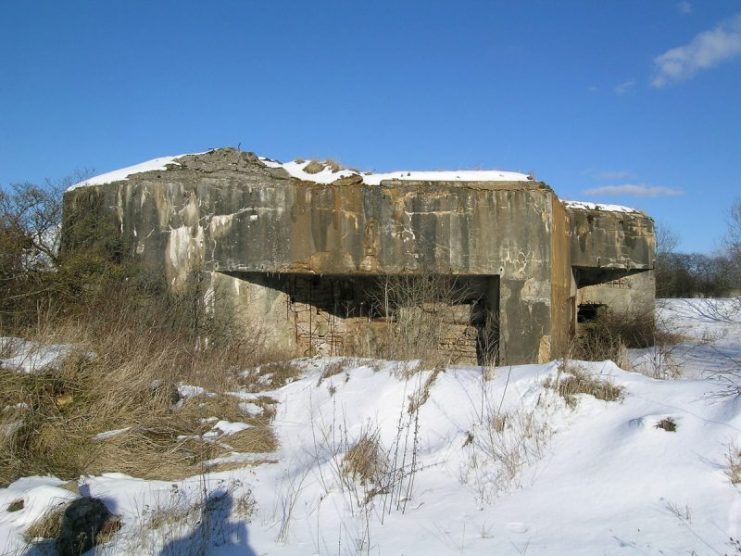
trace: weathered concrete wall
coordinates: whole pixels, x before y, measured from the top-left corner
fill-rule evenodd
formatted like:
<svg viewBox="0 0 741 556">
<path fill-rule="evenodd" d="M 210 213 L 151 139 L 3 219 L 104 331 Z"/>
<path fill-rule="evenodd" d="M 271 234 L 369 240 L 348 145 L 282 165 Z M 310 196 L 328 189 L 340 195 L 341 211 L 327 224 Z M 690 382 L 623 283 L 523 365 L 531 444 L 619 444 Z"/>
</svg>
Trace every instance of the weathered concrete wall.
<svg viewBox="0 0 741 556">
<path fill-rule="evenodd" d="M 655 307 L 655 282 L 653 270 L 634 274 L 627 274 L 603 283 L 583 287 L 578 290 L 578 304 L 604 305 L 615 313 L 635 316 L 646 315 L 653 318 Z"/>
<path fill-rule="evenodd" d="M 127 248 L 149 268 L 163 272 L 174 291 L 184 286 L 191 272 L 207 272 L 213 292 L 234 304 L 242 321 L 267 328 L 267 342 L 314 353 L 332 353 L 358 334 L 372 337 L 375 325 L 364 315 L 342 315 L 319 296 L 335 294 L 337 283 L 384 275 L 445 275 L 484 280 L 479 300 L 470 300 L 469 317 L 452 322 L 448 349 L 464 362 L 481 349 L 481 311 L 496 321 L 496 337 L 485 342 L 498 345 L 497 362 L 512 364 L 546 360 L 560 353 L 573 330 L 576 287 L 615 279 L 614 272 L 653 268 L 653 224 L 644 214 L 566 209 L 547 185 L 533 181 L 507 182 L 383 181 L 378 185 L 366 185 L 358 174 L 327 184 L 298 180 L 281 168 L 270 167 L 253 154 L 223 149 L 180 159 L 166 170 L 137 173 L 120 182 L 74 189 L 65 195 L 66 229 L 77 213 L 96 211 L 112 219 Z M 318 276 L 316 298 L 306 298 L 298 285 Z"/>
<path fill-rule="evenodd" d="M 550 226 L 553 192 L 541 183 L 506 183 L 386 182 L 377 187 L 352 182 L 323 185 L 288 177 L 283 171 L 268 168 L 251 154 L 222 150 L 181 159 L 181 165 L 164 171 L 140 173 L 113 184 L 85 187 L 67 194 L 68 211 L 91 196 L 101 197 L 101 205 L 115 212 L 121 233 L 147 266 L 163 268 L 174 289 L 180 287 L 194 268 L 204 271 L 352 275 L 423 273 L 462 275 L 497 275 L 501 278 L 500 357 L 513 363 L 536 360 L 542 349 L 542 337 L 550 335 L 551 259 Z"/>
<path fill-rule="evenodd" d="M 571 223 L 571 265 L 577 267 L 628 270 L 648 270 L 653 268 L 655 256 L 654 222 L 642 212 L 618 212 L 606 210 L 566 207 Z"/>
<path fill-rule="evenodd" d="M 575 315 L 574 310 L 575 303 L 572 288 L 573 277 L 572 276 L 569 237 L 570 222 L 568 214 L 563 204 L 556 197 L 552 201 L 553 206 L 551 244 L 552 242 L 551 293 L 552 321 L 551 348 L 546 358 L 539 357 L 539 362 L 549 358 L 561 356 L 567 348 L 574 328 Z"/>
<path fill-rule="evenodd" d="M 567 210 L 571 221 L 571 263 L 574 268 L 575 283 L 578 288 L 576 307 L 606 305 L 613 313 L 633 316 L 642 315 L 652 318 L 655 306 L 655 285 L 653 269 L 655 261 L 655 241 L 653 221 L 643 213 L 626 211 L 614 211 L 570 206 Z"/>
</svg>

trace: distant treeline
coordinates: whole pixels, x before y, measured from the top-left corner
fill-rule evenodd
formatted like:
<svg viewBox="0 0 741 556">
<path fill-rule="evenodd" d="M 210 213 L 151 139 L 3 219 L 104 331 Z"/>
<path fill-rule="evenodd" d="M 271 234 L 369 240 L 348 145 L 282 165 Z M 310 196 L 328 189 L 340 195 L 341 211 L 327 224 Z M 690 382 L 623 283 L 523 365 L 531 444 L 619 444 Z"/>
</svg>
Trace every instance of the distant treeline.
<svg viewBox="0 0 741 556">
<path fill-rule="evenodd" d="M 664 253 L 657 256 L 655 273 L 657 297 L 723 297 L 741 295 L 741 274 L 737 258 L 725 253 L 716 255 L 673 253 Z"/>
</svg>

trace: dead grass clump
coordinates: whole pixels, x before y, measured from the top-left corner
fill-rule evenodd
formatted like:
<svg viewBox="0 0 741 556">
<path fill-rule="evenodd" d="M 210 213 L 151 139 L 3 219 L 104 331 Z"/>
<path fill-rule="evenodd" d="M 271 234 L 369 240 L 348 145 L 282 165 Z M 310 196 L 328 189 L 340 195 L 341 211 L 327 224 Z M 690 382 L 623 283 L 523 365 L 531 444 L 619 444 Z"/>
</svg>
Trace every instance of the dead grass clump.
<svg viewBox="0 0 741 556">
<path fill-rule="evenodd" d="M 352 480 L 358 480 L 364 485 L 380 483 L 388 468 L 388 462 L 377 432 L 375 433 L 364 433 L 356 443 L 346 452 L 342 462 L 342 472 Z"/>
<path fill-rule="evenodd" d="M 587 394 L 601 400 L 608 401 L 616 401 L 622 398 L 623 388 L 614 384 L 608 380 L 590 375 L 581 370 L 572 369 L 565 375 L 554 381 L 547 381 L 545 385 L 557 390 L 559 394 L 567 403 L 571 407 L 575 406 L 577 402 L 576 395 L 581 394 Z"/>
<path fill-rule="evenodd" d="M 316 174 L 322 172 L 325 168 L 329 168 L 333 172 L 338 172 L 343 169 L 342 165 L 336 161 L 331 159 L 327 159 L 323 161 L 313 160 L 309 161 L 303 168 L 303 171 L 309 174 Z"/>
<path fill-rule="evenodd" d="M 245 371 L 241 372 L 237 379 L 237 383 L 240 388 L 252 392 L 256 392 L 267 391 L 279 388 L 293 381 L 301 375 L 301 368 L 295 361 L 287 360 L 282 360 L 263 364 Z"/>
<path fill-rule="evenodd" d="M 234 421 L 240 421 L 245 418 L 239 407 L 239 402 L 238 398 L 229 395 L 211 394 L 199 394 L 199 395 L 187 398 L 182 404 L 178 412 L 181 417 L 189 422 L 193 433 L 198 434 L 205 432 L 210 428 L 204 419 L 215 418 L 219 420 Z"/>
<path fill-rule="evenodd" d="M 229 435 L 221 440 L 221 444 L 225 448 L 238 453 L 266 453 L 273 452 L 277 447 L 277 441 L 271 427 L 259 426 L 249 428 L 239 432 Z"/>
<path fill-rule="evenodd" d="M 123 433 L 101 443 L 97 450 L 97 458 L 87 467 L 90 473 L 98 474 L 106 472 L 116 471 L 148 479 L 178 480 L 199 473 L 202 469 L 202 462 L 214 456 L 215 450 L 211 444 L 195 438 L 179 436 L 176 430 L 160 428 L 159 430 L 134 430 Z"/>
<path fill-rule="evenodd" d="M 349 358 L 339 358 L 326 365 L 320 377 L 319 377 L 317 385 L 320 385 L 323 380 L 332 376 L 338 375 L 343 372 L 352 365 L 352 360 Z"/>
<path fill-rule="evenodd" d="M 731 443 L 728 448 L 728 452 L 726 456 L 727 469 L 726 473 L 733 485 L 741 484 L 741 448 Z"/>
<path fill-rule="evenodd" d="M 171 528 L 190 519 L 196 519 L 201 510 L 201 504 L 195 504 L 191 505 L 179 505 L 159 506 L 152 510 L 147 519 L 145 525 L 146 529 L 156 530 L 164 528 Z"/>
<path fill-rule="evenodd" d="M 413 394 L 409 396 L 409 404 L 407 408 L 408 415 L 413 415 L 418 412 L 421 407 L 426 403 L 429 397 L 432 386 L 440 373 L 444 371 L 444 367 L 436 367 L 427 378 L 422 386 L 416 390 Z"/>
<path fill-rule="evenodd" d="M 251 490 L 248 491 L 234 498 L 233 513 L 238 516 L 244 519 L 248 519 L 252 517 L 257 506 L 257 503 Z"/>
<path fill-rule="evenodd" d="M 24 537 L 27 543 L 30 543 L 37 539 L 56 539 L 59 535 L 61 531 L 62 521 L 66 509 L 69 503 L 65 503 L 51 508 L 45 512 L 27 528 L 24 533 Z"/>
<path fill-rule="evenodd" d="M 304 166 L 303 171 L 309 174 L 315 174 L 319 173 L 324 170 L 325 165 L 320 162 L 315 160 L 311 160 Z"/>
<path fill-rule="evenodd" d="M 670 417 L 667 417 L 658 422 L 655 426 L 658 429 L 662 429 L 668 432 L 674 432 L 677 430 L 677 426 L 676 421 Z"/>
<path fill-rule="evenodd" d="M 139 540 L 135 548 L 141 553 L 177 553 L 177 547 L 183 548 L 182 541 L 184 531 L 190 536 L 192 550 L 187 553 L 202 554 L 210 546 L 220 546 L 230 541 L 238 528 L 243 526 L 231 523 L 231 517 L 238 517 L 240 521 L 251 519 L 256 507 L 256 502 L 250 490 L 235 495 L 230 484 L 227 489 L 208 493 L 204 498 L 191 504 L 185 504 L 179 501 L 169 502 L 146 511 L 139 525 Z"/>
</svg>

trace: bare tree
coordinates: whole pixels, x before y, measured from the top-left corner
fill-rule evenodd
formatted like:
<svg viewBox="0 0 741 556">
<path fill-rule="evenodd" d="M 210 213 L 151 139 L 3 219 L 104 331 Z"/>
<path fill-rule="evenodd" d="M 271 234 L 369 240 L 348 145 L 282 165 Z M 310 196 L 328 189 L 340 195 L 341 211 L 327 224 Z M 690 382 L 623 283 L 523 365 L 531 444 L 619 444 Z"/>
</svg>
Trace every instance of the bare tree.
<svg viewBox="0 0 741 556">
<path fill-rule="evenodd" d="M 677 233 L 664 223 L 656 223 L 655 232 L 656 243 L 655 260 L 655 274 L 657 294 L 662 297 L 671 296 L 675 289 L 676 273 L 674 252 L 679 242 L 679 237 Z"/>
<path fill-rule="evenodd" d="M 51 275 L 49 271 L 58 267 L 58 252 L 62 213 L 62 194 L 70 184 L 83 180 L 89 172 L 82 171 L 57 182 L 46 181 L 43 187 L 28 182 L 15 184 L 6 187 L 0 186 L 0 320 L 10 318 L 19 310 L 18 302 L 25 300 L 30 302 L 40 294 L 50 292 L 51 288 L 47 279 Z"/>
<path fill-rule="evenodd" d="M 729 211 L 728 220 L 728 228 L 725 240 L 725 244 L 731 268 L 732 274 L 730 278 L 737 295 L 741 294 L 741 197 L 737 197 L 733 202 Z"/>
<path fill-rule="evenodd" d="M 657 222 L 655 227 L 656 249 L 656 257 L 658 259 L 674 252 L 680 241 L 679 235 L 670 227 L 665 223 L 661 222 Z"/>
</svg>

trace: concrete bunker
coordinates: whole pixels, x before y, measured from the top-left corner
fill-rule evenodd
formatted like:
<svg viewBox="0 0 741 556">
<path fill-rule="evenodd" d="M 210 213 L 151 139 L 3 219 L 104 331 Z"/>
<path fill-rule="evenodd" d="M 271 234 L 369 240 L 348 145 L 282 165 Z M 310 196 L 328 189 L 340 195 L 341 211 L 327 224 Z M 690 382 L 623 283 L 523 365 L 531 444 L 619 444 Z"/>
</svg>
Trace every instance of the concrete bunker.
<svg viewBox="0 0 741 556">
<path fill-rule="evenodd" d="M 307 355 L 357 353 L 371 346 L 378 354 L 394 337 L 394 329 L 425 315 L 437 323 L 435 342 L 452 362 L 513 364 L 548 360 L 562 353 L 578 327 L 579 304 L 602 303 L 627 309 L 632 303 L 653 304 L 654 223 L 643 213 L 619 207 L 562 202 L 548 185 L 523 174 L 493 171 L 361 173 L 312 162 L 296 161 L 284 164 L 234 149 L 217 149 L 204 153 L 158 160 L 94 178 L 71 188 L 65 195 L 65 220 L 68 224 L 84 212 L 112 219 L 129 253 L 148 268 L 164 275 L 170 288 L 177 292 L 193 273 L 200 273 L 213 291 L 223 292 L 219 299 L 234 309 L 245 326 L 259 324 L 267 330 L 266 341 Z M 608 284 L 627 278 L 632 286 L 607 301 Z M 74 247 L 74 239 L 63 226 L 63 248 Z"/>
<path fill-rule="evenodd" d="M 259 287 L 281 292 L 286 296 L 286 323 L 293 332 L 293 339 L 301 354 L 306 356 L 375 353 L 390 353 L 389 342 L 403 324 L 439 322 L 441 327 L 434 339 L 437 348 L 449 354 L 453 362 L 488 362 L 497 360 L 499 335 L 498 325 L 499 291 L 498 276 L 457 277 L 446 275 L 406 275 L 402 274 L 370 276 L 339 275 L 273 274 L 250 272 L 233 272 L 228 275 Z M 416 319 L 411 312 L 422 312 Z"/>
</svg>

